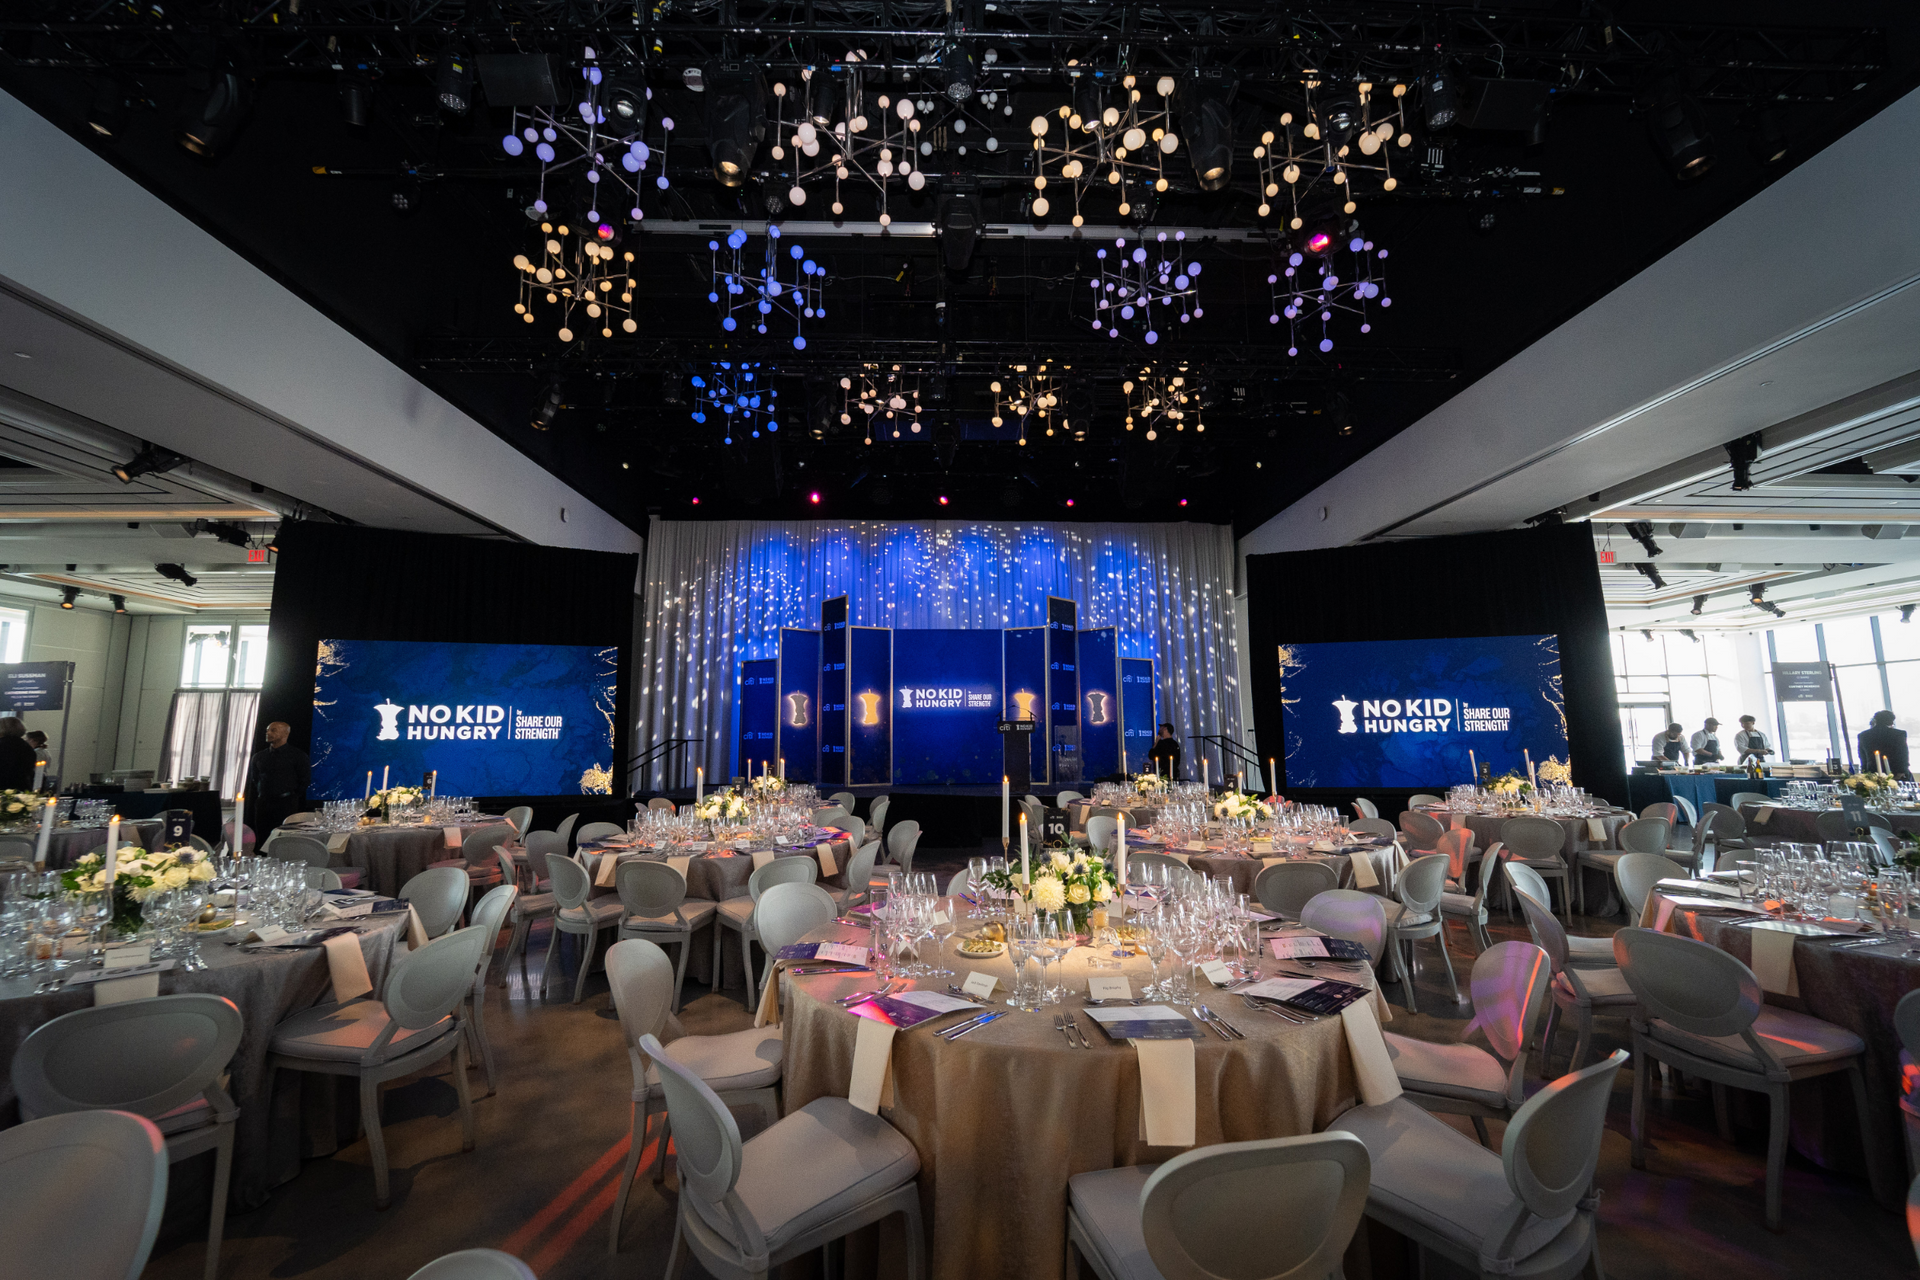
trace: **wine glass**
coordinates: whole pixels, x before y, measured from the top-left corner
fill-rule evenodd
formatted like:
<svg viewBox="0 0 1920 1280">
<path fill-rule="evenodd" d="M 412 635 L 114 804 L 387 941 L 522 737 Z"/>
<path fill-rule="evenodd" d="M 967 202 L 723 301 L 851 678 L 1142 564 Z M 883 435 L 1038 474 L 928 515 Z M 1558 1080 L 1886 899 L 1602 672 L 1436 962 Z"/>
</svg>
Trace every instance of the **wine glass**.
<svg viewBox="0 0 1920 1280">
<path fill-rule="evenodd" d="M 1008 1000 L 1009 1007 L 1030 1011 L 1037 1009 L 1044 1000 L 1037 998 L 1028 974 L 1029 967 L 1041 943 L 1035 916 L 1020 916 L 1013 920 L 1008 945 L 1014 960 L 1016 975 L 1014 991 Z"/>
</svg>

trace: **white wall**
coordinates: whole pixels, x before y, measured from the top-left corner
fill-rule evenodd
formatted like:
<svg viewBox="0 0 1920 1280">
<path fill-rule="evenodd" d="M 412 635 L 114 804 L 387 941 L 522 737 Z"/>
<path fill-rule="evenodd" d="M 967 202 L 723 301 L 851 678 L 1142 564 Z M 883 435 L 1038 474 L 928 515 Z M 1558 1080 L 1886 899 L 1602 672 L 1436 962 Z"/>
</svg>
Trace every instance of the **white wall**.
<svg viewBox="0 0 1920 1280">
<path fill-rule="evenodd" d="M 107 768 L 116 748 L 117 717 L 110 713 L 108 690 L 117 687 L 122 664 L 115 662 L 115 635 L 126 631 L 128 619 L 107 612 L 36 605 L 31 607 L 25 661 L 72 661 L 75 665 L 69 710 L 30 712 L 22 717 L 29 729 L 46 731 L 53 760 L 60 764 L 63 718 L 65 725 L 64 778 L 70 781 Z"/>
<path fill-rule="evenodd" d="M 179 682 L 188 619 L 183 616 L 150 615 L 133 618 L 125 661 L 125 677 L 119 706 L 120 730 L 113 768 L 126 770 L 159 769 L 168 714 Z"/>
</svg>

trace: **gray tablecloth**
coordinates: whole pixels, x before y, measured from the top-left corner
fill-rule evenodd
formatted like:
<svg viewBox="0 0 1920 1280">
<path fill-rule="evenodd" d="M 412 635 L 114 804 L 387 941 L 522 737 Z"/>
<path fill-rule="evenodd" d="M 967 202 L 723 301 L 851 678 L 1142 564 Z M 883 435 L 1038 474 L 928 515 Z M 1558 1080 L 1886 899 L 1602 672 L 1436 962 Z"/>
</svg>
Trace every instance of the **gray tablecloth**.
<svg viewBox="0 0 1920 1280">
<path fill-rule="evenodd" d="M 80 828 L 66 826 L 57 828 L 50 837 L 47 864 L 49 869 L 60 869 L 70 866 L 87 853 L 105 848 L 108 832 L 106 827 Z M 122 821 L 120 830 L 123 845 L 133 842 L 144 848 L 149 847 L 164 825 L 158 820 Z M 37 839 L 37 834 L 30 830 L 18 834 Z"/>
<path fill-rule="evenodd" d="M 321 947 L 294 952 L 250 953 L 220 941 L 208 941 L 201 952 L 210 967 L 200 972 L 168 971 L 160 975 L 160 994 L 207 993 L 226 997 L 240 1009 L 244 1032 L 231 1064 L 230 1093 L 239 1107 L 230 1203 L 236 1212 L 260 1205 L 273 1187 L 294 1177 L 301 1158 L 330 1154 L 340 1144 L 352 1141 L 358 1125 L 356 1086 L 350 1078 L 279 1072 L 271 1100 L 266 1095 L 265 1060 L 274 1028 L 291 1013 L 332 999 L 328 965 Z M 9 1062 L 32 1030 L 63 1014 L 93 1006 L 93 987 L 83 986 L 36 996 L 31 980 L 0 981 L 0 1056 Z M 382 988 L 397 952 L 404 952 L 406 915 L 401 913 L 362 934 L 361 945 L 376 992 Z M 0 1125 L 13 1125 L 21 1120 L 10 1077 L 0 1076 Z"/>
<path fill-rule="evenodd" d="M 345 849 L 333 855 L 332 866 L 360 868 L 362 872 L 362 887 L 387 896 L 396 895 L 402 886 L 433 863 L 460 856 L 460 851 L 448 847 L 443 826 L 369 826 L 351 831 Z M 463 834 L 501 822 L 505 819 L 494 818 L 460 824 Z M 313 832 L 314 838 L 327 839 L 330 833 Z"/>
<path fill-rule="evenodd" d="M 1740 807 L 1740 814 L 1746 823 L 1749 838 L 1770 842 L 1822 844 L 1816 824 L 1818 812 L 1811 810 L 1772 805 L 1770 815 L 1764 824 L 1755 821 L 1762 805 L 1749 803 Z M 1920 832 L 1920 814 L 1871 810 L 1887 819 L 1895 832 Z"/>
</svg>

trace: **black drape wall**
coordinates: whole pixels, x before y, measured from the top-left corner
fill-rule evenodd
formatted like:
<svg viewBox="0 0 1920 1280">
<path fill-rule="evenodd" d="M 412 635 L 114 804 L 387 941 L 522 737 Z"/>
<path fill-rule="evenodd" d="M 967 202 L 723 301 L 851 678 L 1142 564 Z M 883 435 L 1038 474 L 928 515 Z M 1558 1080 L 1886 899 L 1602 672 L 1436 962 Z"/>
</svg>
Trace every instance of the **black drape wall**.
<svg viewBox="0 0 1920 1280">
<path fill-rule="evenodd" d="M 1250 652 L 1243 661 L 1250 675 L 1257 732 L 1264 753 L 1284 742 L 1277 649 L 1280 644 L 1558 633 L 1573 782 L 1618 803 L 1626 802 L 1626 781 L 1607 622 L 1590 525 L 1578 523 L 1504 532 L 1251 556 L 1246 563 Z M 1342 803 L 1352 797 L 1324 797 Z"/>
<path fill-rule="evenodd" d="M 293 743 L 310 745 L 316 645 L 323 638 L 443 642 L 617 646 L 619 654 L 614 777 L 624 786 L 630 722 L 630 678 L 638 555 L 543 547 L 512 541 L 410 533 L 364 527 L 298 522 L 280 527 L 265 681 L 252 742 L 258 747 L 265 725 L 279 719 L 289 724 Z"/>
</svg>

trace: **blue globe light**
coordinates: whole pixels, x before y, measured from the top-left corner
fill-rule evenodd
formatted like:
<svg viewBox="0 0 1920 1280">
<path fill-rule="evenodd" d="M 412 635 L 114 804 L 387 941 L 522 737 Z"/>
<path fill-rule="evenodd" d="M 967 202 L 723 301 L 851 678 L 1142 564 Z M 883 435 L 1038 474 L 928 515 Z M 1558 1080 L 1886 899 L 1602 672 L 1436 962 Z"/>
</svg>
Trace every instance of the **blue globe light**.
<svg viewBox="0 0 1920 1280">
<path fill-rule="evenodd" d="M 717 241 L 709 240 L 709 250 L 717 252 L 719 245 Z"/>
<path fill-rule="evenodd" d="M 708 301 L 711 303 L 717 303 L 719 299 L 718 294 L 711 291 L 708 296 Z"/>
<path fill-rule="evenodd" d="M 732 316 L 724 318 L 722 322 L 723 329 L 730 332 L 735 330 L 737 326 L 737 322 Z"/>
<path fill-rule="evenodd" d="M 691 385 L 697 388 L 703 388 L 707 385 L 705 381 L 701 376 L 696 375 L 691 378 Z"/>
<path fill-rule="evenodd" d="M 768 226 L 768 232 L 769 238 L 777 240 L 780 236 L 781 232 L 778 226 Z"/>
<path fill-rule="evenodd" d="M 767 301 L 763 300 L 757 304 L 758 311 L 763 315 L 770 314 L 773 305 Z"/>
<path fill-rule="evenodd" d="M 1158 339 L 1158 335 L 1156 331 L 1149 330 L 1144 336 L 1144 341 L 1150 345 L 1157 343 Z"/>
<path fill-rule="evenodd" d="M 503 139 L 503 147 L 508 155 L 517 157 L 524 153 L 524 144 L 518 136 L 509 133 Z"/>
<path fill-rule="evenodd" d="M 535 148 L 537 156 L 543 161 L 550 163 L 554 160 L 555 156 L 554 148 L 548 142 L 541 142 Z"/>
<path fill-rule="evenodd" d="M 747 239 L 746 234 L 743 230 L 736 229 L 729 234 L 727 242 L 730 247 L 737 249 L 743 247 Z"/>
<path fill-rule="evenodd" d="M 804 337 L 796 335 L 793 341 L 793 344 L 796 350 L 804 350 L 806 346 L 806 341 Z"/>
</svg>

